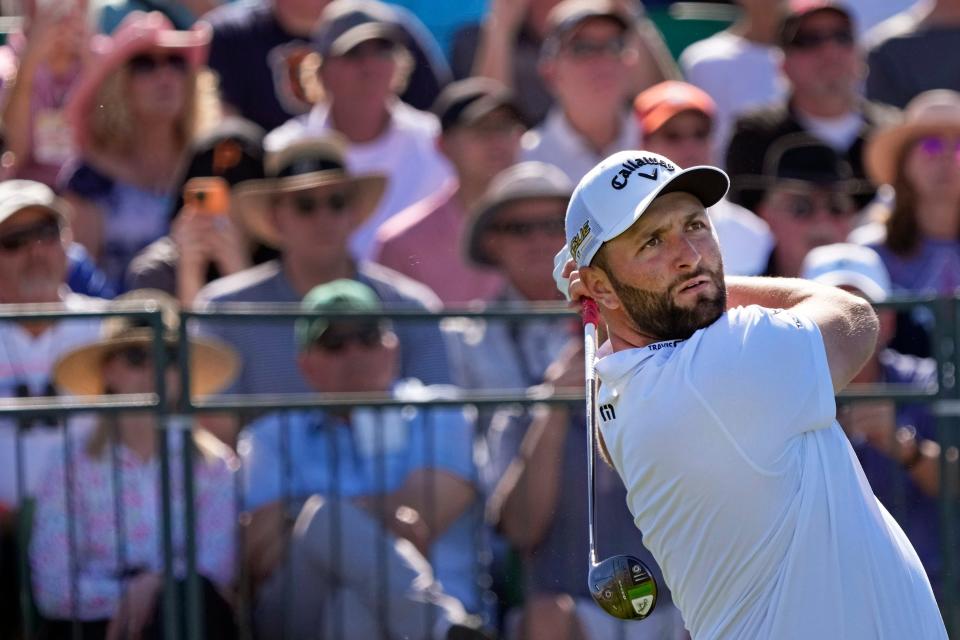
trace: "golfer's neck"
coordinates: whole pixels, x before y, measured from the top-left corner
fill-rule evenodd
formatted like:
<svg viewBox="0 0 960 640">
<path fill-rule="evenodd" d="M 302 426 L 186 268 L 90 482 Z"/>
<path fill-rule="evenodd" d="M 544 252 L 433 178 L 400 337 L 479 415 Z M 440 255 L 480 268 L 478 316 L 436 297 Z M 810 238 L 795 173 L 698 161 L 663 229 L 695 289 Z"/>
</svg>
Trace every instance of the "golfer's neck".
<svg viewBox="0 0 960 640">
<path fill-rule="evenodd" d="M 609 337 L 612 349 L 615 352 L 627 349 L 641 348 L 654 343 L 663 341 L 664 340 L 643 334 L 628 326 L 615 322 L 609 322 L 608 327 Z"/>
</svg>

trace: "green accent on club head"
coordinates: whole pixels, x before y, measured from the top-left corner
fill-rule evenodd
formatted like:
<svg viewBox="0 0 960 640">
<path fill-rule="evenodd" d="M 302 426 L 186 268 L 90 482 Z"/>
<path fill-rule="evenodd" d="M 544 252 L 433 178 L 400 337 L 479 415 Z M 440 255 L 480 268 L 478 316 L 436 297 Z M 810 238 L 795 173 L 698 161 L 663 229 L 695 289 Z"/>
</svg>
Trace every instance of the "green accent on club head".
<svg viewBox="0 0 960 640">
<path fill-rule="evenodd" d="M 656 589 L 652 580 L 635 586 L 627 590 L 628 595 L 631 600 L 649 595 L 656 595 Z"/>
</svg>

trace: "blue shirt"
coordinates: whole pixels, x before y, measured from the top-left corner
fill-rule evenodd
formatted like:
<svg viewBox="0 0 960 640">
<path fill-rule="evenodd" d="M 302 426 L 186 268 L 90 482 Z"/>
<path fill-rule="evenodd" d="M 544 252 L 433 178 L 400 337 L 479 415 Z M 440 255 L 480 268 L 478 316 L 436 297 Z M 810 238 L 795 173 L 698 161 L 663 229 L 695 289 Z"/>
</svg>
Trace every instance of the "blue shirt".
<svg viewBox="0 0 960 640">
<path fill-rule="evenodd" d="M 429 468 L 443 470 L 476 485 L 473 458 L 473 425 L 460 409 L 439 408 L 426 411 L 410 410 L 385 410 L 353 409 L 348 422 L 319 410 L 298 410 L 270 413 L 255 421 L 241 436 L 239 450 L 243 458 L 244 502 L 246 509 L 252 509 L 284 497 L 296 499 L 318 494 L 350 498 L 391 493 L 399 489 L 413 470 Z M 473 548 L 474 529 L 478 526 L 479 508 L 475 505 L 454 522 L 432 546 L 428 558 L 445 591 L 457 598 L 470 610 L 477 610 L 479 603 L 475 578 L 477 565 Z M 397 395 L 402 398 L 417 382 L 398 384 Z"/>
</svg>

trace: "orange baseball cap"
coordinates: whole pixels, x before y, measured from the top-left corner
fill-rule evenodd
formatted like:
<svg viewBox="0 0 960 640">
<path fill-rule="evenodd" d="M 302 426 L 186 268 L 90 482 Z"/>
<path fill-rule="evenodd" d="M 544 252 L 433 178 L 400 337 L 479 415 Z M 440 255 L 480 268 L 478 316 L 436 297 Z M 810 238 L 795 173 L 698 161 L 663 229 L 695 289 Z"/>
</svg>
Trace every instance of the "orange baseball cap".
<svg viewBox="0 0 960 640">
<path fill-rule="evenodd" d="M 681 112 L 693 110 L 702 113 L 712 120 L 716 112 L 716 104 L 708 94 L 694 85 L 684 82 L 671 80 L 662 82 L 648 88 L 637 95 L 633 103 L 635 115 L 645 135 L 654 133 L 670 119 Z"/>
</svg>

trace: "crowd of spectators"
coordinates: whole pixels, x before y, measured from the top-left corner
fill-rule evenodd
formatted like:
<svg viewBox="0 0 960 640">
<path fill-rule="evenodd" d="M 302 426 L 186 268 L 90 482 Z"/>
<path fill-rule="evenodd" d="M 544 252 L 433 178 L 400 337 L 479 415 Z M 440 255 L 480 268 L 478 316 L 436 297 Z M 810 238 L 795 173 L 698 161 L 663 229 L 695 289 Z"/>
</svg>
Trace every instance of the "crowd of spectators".
<svg viewBox="0 0 960 640">
<path fill-rule="evenodd" d="M 69 312 L 153 306 L 163 311 L 162 341 L 136 317 L 0 321 L 0 398 L 153 393 L 161 384 L 172 415 L 182 395 L 370 394 L 399 401 L 450 399 L 462 390 L 531 395 L 584 388 L 580 326 L 567 317 L 433 318 L 431 312 L 493 306 L 524 311 L 564 300 L 552 277 L 554 255 L 563 244 L 565 207 L 579 179 L 602 158 L 624 149 L 646 149 L 686 166 L 717 163 L 732 176 L 729 196 L 709 209 L 728 274 L 808 278 L 844 287 L 876 303 L 907 294 L 953 296 L 960 285 L 960 25 L 960 1 L 737 0 L 739 15 L 727 28 L 690 45 L 675 60 L 652 15 L 659 3 L 634 0 L 498 0 L 453 2 L 354 0 L 22 0 L 21 23 L 0 49 L 0 305 L 52 303 Z M 195 556 L 208 638 L 235 638 L 244 626 L 259 637 L 582 638 L 687 639 L 667 588 L 646 624 L 622 624 L 595 607 L 587 590 L 585 417 L 581 406 L 546 404 L 423 409 L 299 409 L 176 417 L 162 426 L 156 413 L 114 412 L 95 417 L 0 420 L 0 636 L 12 638 L 30 625 L 45 638 L 161 637 L 188 589 L 185 559 Z M 941 451 L 932 411 L 920 404 L 875 401 L 841 403 L 837 415 L 879 499 L 898 517 L 941 594 L 945 574 L 937 516 Z M 902 383 L 923 391 L 937 388 L 933 312 L 923 307 L 881 313 L 882 339 L 856 383 Z M 598 467 L 597 492 L 603 552 L 639 555 L 659 574 L 626 507 L 624 489 L 612 469 Z M 244 302 L 313 315 L 179 321 L 180 309 L 219 311 Z M 173 591 L 166 591 L 164 547 L 173 553 Z M 369 316 L 393 311 L 420 314 L 390 321 Z M 342 311 L 369 314 L 356 320 L 321 315 Z M 159 493 L 168 460 L 171 495 Z M 170 504 L 170 523 L 160 517 L 161 500 Z"/>
</svg>

